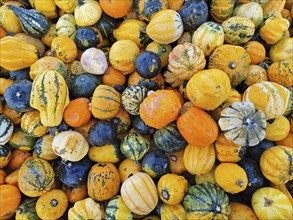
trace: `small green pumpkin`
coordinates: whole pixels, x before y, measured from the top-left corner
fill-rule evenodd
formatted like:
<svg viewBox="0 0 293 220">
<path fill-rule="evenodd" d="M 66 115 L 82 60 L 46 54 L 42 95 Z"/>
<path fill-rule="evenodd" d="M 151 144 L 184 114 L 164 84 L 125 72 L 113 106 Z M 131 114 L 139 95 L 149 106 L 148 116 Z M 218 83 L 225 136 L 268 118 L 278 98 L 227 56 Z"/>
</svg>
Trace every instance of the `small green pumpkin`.
<svg viewBox="0 0 293 220">
<path fill-rule="evenodd" d="M 52 148 L 52 144 L 54 136 L 48 134 L 39 138 L 36 143 L 34 147 L 34 151 L 37 156 L 38 157 L 44 159 L 48 161 L 53 160 L 58 158 L 59 156 L 55 154 Z"/>
<path fill-rule="evenodd" d="M 69 37 L 73 40 L 74 40 L 76 33 L 77 27 L 76 22 L 74 16 L 75 15 L 70 14 L 66 14 L 62 16 L 58 19 L 58 20 L 56 24 L 56 31 L 58 36 L 62 36 L 65 35 Z"/>
<path fill-rule="evenodd" d="M 105 218 L 106 220 L 119 219 L 131 219 L 133 218 L 132 213 L 126 205 L 123 200 L 121 195 L 116 195 L 110 199 L 105 209 Z"/>
<path fill-rule="evenodd" d="M 154 13 L 155 14 L 157 12 L 168 8 L 168 0 L 135 0 L 134 3 L 133 7 L 139 19 L 142 20 L 150 21 L 150 19 Z"/>
<path fill-rule="evenodd" d="M 48 133 L 48 131 L 47 127 L 42 125 L 39 111 L 35 110 L 34 111 L 26 112 L 22 117 L 21 122 L 21 126 L 22 130 L 26 132 L 29 135 L 35 137 L 40 137 Z"/>
<path fill-rule="evenodd" d="M 112 33 L 116 26 L 117 22 L 117 20 L 116 20 L 105 13 L 102 13 L 101 17 L 100 18 L 97 23 L 94 24 L 94 27 L 98 29 L 100 32 L 103 38 L 104 39 L 108 38 Z"/>
<path fill-rule="evenodd" d="M 15 219 L 18 220 L 38 220 L 40 219 L 37 214 L 36 211 L 35 206 L 38 199 L 39 198 L 29 198 L 25 200 L 24 200 L 17 209 L 16 212 Z"/>
<path fill-rule="evenodd" d="M 77 48 L 83 51 L 92 47 L 100 47 L 98 46 L 102 44 L 102 39 L 101 35 L 98 30 L 93 29 L 95 28 L 85 27 L 81 27 L 77 29 L 76 34 L 74 40 L 77 46 Z"/>
</svg>

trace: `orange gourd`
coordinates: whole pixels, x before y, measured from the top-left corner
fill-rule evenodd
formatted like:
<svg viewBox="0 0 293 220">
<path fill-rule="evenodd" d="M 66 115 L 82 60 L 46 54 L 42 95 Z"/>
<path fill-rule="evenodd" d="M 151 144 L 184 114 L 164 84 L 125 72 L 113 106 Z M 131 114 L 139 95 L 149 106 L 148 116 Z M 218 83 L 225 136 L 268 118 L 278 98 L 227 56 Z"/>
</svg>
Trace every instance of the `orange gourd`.
<svg viewBox="0 0 293 220">
<path fill-rule="evenodd" d="M 32 156 L 30 152 L 29 151 L 25 151 L 17 149 L 12 152 L 12 156 L 10 161 L 8 165 L 8 167 L 12 170 L 17 170 L 26 159 Z"/>
<path fill-rule="evenodd" d="M 5 184 L 4 185 L 0 185 L 0 219 L 10 219 L 14 214 L 17 208 L 21 201 L 21 194 L 19 190 L 16 186 Z"/>
<path fill-rule="evenodd" d="M 108 15 L 114 18 L 120 18 L 124 16 L 132 9 L 133 1 L 134 0 L 122 0 L 124 1 L 118 0 L 100 0 L 100 5 L 103 11 Z"/>
</svg>

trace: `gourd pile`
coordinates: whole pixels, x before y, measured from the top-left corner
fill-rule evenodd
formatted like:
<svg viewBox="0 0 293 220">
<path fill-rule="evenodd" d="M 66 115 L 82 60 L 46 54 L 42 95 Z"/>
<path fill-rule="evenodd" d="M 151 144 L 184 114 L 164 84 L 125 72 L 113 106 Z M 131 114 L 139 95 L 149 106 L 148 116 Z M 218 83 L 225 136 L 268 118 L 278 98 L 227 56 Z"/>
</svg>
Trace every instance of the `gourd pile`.
<svg viewBox="0 0 293 220">
<path fill-rule="evenodd" d="M 141 219 L 146 220 L 195 219 L 293 219 L 293 41 L 292 34 L 293 0 L 89 0 L 0 0 L 0 156 L 0 219 L 68 219 L 72 220 L 93 219 Z"/>
</svg>

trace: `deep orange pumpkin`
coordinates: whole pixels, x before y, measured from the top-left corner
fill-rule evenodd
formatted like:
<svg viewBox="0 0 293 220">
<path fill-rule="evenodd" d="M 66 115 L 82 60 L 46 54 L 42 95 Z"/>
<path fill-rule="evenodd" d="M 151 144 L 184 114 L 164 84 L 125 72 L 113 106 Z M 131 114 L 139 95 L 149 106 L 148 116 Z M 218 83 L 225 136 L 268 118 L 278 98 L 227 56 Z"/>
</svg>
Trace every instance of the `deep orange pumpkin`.
<svg viewBox="0 0 293 220">
<path fill-rule="evenodd" d="M 108 15 L 114 18 L 120 18 L 126 15 L 131 9 L 133 4 L 133 0 L 122 0 L 124 1 L 118 0 L 100 0 L 100 5 L 103 11 L 104 12 Z"/>
<path fill-rule="evenodd" d="M 190 107 L 182 110 L 182 115 L 179 116 L 177 121 L 177 125 L 180 132 L 189 144 L 200 146 L 207 146 L 214 142 L 216 139 L 218 135 L 218 127 L 216 123 L 210 115 L 204 111 L 198 108 L 194 107 Z"/>
<path fill-rule="evenodd" d="M 29 151 L 25 151 L 17 149 L 12 152 L 12 156 L 10 161 L 8 165 L 8 167 L 12 170 L 17 170 L 24 161 L 28 158 L 32 156 L 30 152 Z"/>
<path fill-rule="evenodd" d="M 0 185 L 0 219 L 10 219 L 14 214 L 17 208 L 20 203 L 21 199 L 21 194 L 18 188 L 12 185 L 4 184 L 5 185 Z"/>
</svg>

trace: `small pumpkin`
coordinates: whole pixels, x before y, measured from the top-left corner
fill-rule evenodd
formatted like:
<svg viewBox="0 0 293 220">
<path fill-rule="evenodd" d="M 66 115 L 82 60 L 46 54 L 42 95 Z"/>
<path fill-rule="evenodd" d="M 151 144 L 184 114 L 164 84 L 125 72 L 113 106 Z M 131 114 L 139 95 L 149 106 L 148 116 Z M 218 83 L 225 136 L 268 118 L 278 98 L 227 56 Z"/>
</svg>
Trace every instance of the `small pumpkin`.
<svg viewBox="0 0 293 220">
<path fill-rule="evenodd" d="M 18 187 L 18 170 L 16 170 L 14 171 L 5 177 L 5 181 L 4 181 L 6 184 L 13 185 L 17 187 Z"/>
<path fill-rule="evenodd" d="M 265 152 L 261 155 L 260 162 L 260 167 L 262 172 L 264 176 L 274 184 L 278 185 L 287 183 L 289 181 L 293 179 L 292 170 L 292 157 L 293 151 L 292 153 L 292 148 L 284 146 L 275 146 L 263 151 Z"/>
<path fill-rule="evenodd" d="M 65 14 L 61 16 L 60 17 L 56 23 L 56 28 L 57 36 L 63 36 L 65 35 L 69 37 L 73 40 L 74 40 L 76 33 L 77 28 L 76 21 L 74 15 L 70 14 Z M 78 0 L 69 0 L 73 2 L 76 1 L 76 5 Z"/>
<path fill-rule="evenodd" d="M 161 61 L 158 55 L 155 53 L 151 51 L 144 51 L 140 53 L 135 60 L 134 64 L 137 72 L 141 77 L 145 78 L 150 79 L 158 75 L 161 70 Z"/>
<path fill-rule="evenodd" d="M 141 163 L 137 161 L 136 163 L 134 160 L 133 160 L 126 158 L 120 163 L 119 168 L 118 168 L 121 180 L 121 183 L 123 183 L 127 178 L 136 173 L 142 171 Z"/>
<path fill-rule="evenodd" d="M 283 139 L 279 141 L 276 141 L 277 146 L 278 145 L 287 146 L 293 148 L 293 144 L 291 140 L 292 140 L 293 136 L 293 132 L 289 132 L 289 134 Z"/>
<path fill-rule="evenodd" d="M 182 204 L 173 205 L 163 204 L 160 209 L 160 216 L 162 220 L 172 219 L 173 218 L 182 219 L 186 219 L 186 212 Z"/>
<path fill-rule="evenodd" d="M 21 123 L 21 118 L 23 114 L 23 112 L 17 112 L 11 108 L 8 107 L 7 103 L 5 103 L 3 109 L 3 115 L 7 117 L 11 120 L 14 125 L 17 125 Z"/>
<path fill-rule="evenodd" d="M 293 53 L 291 49 L 293 45 L 293 38 L 284 38 L 275 44 L 271 46 L 269 53 L 269 56 L 272 62 L 275 62 L 293 58 Z"/>
<path fill-rule="evenodd" d="M 155 13 L 168 8 L 168 1 L 166 0 L 156 0 L 152 1 L 144 0 L 137 0 L 139 1 L 134 1 L 134 3 L 133 8 L 137 15 L 139 20 L 151 21 L 150 20 L 151 18 Z"/>
<path fill-rule="evenodd" d="M 89 144 L 93 146 L 101 146 L 109 144 L 111 144 L 116 137 L 117 133 L 117 126 L 111 121 L 101 120 L 96 122 L 89 128 L 88 135 Z"/>
<path fill-rule="evenodd" d="M 265 139 L 271 141 L 279 141 L 283 139 L 289 134 L 290 130 L 290 124 L 289 120 L 285 117 L 284 116 L 280 116 L 280 117 L 275 119 L 273 123 L 268 123 L 267 126 L 266 131 L 266 135 Z"/>
<path fill-rule="evenodd" d="M 18 176 L 19 188 L 21 192 L 30 197 L 37 197 L 41 195 L 50 190 L 54 182 L 54 180 L 55 174 L 53 169 L 50 164 L 46 161 L 45 160 L 36 158 L 30 157 L 23 163 L 19 169 Z"/>
<path fill-rule="evenodd" d="M 147 79 L 140 76 L 137 72 L 138 71 L 135 71 L 129 76 L 128 81 L 128 86 L 138 85 L 146 87 L 148 90 L 152 90 L 155 91 L 159 89 L 164 89 L 165 87 L 165 82 L 164 78 L 161 73 L 158 74 L 154 77 L 150 79 Z"/>
<path fill-rule="evenodd" d="M 210 7 L 211 15 L 213 18 L 217 23 L 221 23 L 231 17 L 233 13 L 234 6 L 236 2 L 235 0 L 212 0 L 211 3 Z"/>
<path fill-rule="evenodd" d="M 238 220 L 245 219 L 256 220 L 258 219 L 254 211 L 248 206 L 238 202 L 230 202 L 231 212 L 229 216 L 229 220 Z"/>
<path fill-rule="evenodd" d="M 52 23 L 51 25 L 50 23 L 50 27 L 47 33 L 42 37 L 41 38 L 42 41 L 44 45 L 48 46 L 46 47 L 51 47 L 52 42 L 55 37 L 57 37 L 57 35 L 56 24 Z"/>
<path fill-rule="evenodd" d="M 46 134 L 48 131 L 47 127 L 42 125 L 40 120 L 40 115 L 39 111 L 35 110 L 33 111 L 27 112 L 22 116 L 21 125 L 20 125 L 22 130 L 26 132 L 29 135 L 35 137 L 40 137 Z"/>
<path fill-rule="evenodd" d="M 269 81 L 268 79 L 268 75 L 265 69 L 262 67 L 258 65 L 249 65 L 246 78 L 245 79 L 244 83 L 248 86 L 264 81 Z"/>
<path fill-rule="evenodd" d="M 21 201 L 21 194 L 18 188 L 15 186 L 7 184 L 2 184 L 4 185 L 0 185 L 0 207 L 1 205 L 0 218 L 3 219 L 9 219 L 14 215 L 17 208 Z"/>
<path fill-rule="evenodd" d="M 194 106 L 206 110 L 213 110 L 219 106 L 223 102 L 227 99 L 231 91 L 231 87 L 230 82 L 228 75 L 224 72 L 218 69 L 209 69 L 207 70 L 203 70 L 194 75 L 188 82 L 186 88 L 188 98 L 192 102 Z"/>
<path fill-rule="evenodd" d="M 247 102 L 234 102 L 231 106 L 224 109 L 221 113 L 221 117 L 218 122 L 219 125 L 226 138 L 241 146 L 254 146 L 256 145 L 265 138 L 266 132 L 267 122 L 266 122 L 264 113 L 258 109 L 254 107 L 253 103 Z"/>
<path fill-rule="evenodd" d="M 89 147 L 88 143 L 83 135 L 75 131 L 69 130 L 71 131 L 63 131 L 57 134 L 54 138 L 52 143 L 52 147 L 55 154 L 59 156 L 64 160 L 75 162 L 80 160 L 88 153 Z"/>
<path fill-rule="evenodd" d="M 183 157 L 184 153 L 184 149 L 181 150 L 173 153 L 166 153 L 169 158 L 170 164 L 170 169 L 171 173 L 178 174 L 178 175 L 183 174 L 186 170 L 185 166 L 184 165 Z"/>
<path fill-rule="evenodd" d="M 93 74 L 97 75 L 101 75 L 104 74 L 108 67 L 107 60 L 105 54 L 102 50 L 93 47 L 85 50 L 82 55 L 80 60 L 82 68 L 87 72 Z"/>
<path fill-rule="evenodd" d="M 58 155 L 55 154 L 52 148 L 52 144 L 53 140 L 54 137 L 48 134 L 39 138 L 36 143 L 34 147 L 34 153 L 39 157 L 45 160 L 50 161 L 48 160 L 53 160 L 58 158 Z"/>
<path fill-rule="evenodd" d="M 126 80 L 126 76 L 124 75 L 119 71 L 113 67 L 112 66 L 108 66 L 108 68 L 104 74 L 102 76 L 102 83 L 106 85 L 112 86 L 115 85 L 119 85 L 123 86 L 125 84 Z"/>
<path fill-rule="evenodd" d="M 182 176 L 181 176 L 174 174 L 164 174 L 159 180 L 157 186 L 159 196 L 161 200 L 165 203 L 169 205 L 178 205 L 182 201 L 184 196 L 188 189 L 188 183 L 186 179 Z"/>
<path fill-rule="evenodd" d="M 284 193 L 277 189 L 275 189 L 271 187 L 264 187 L 259 189 L 253 194 L 251 202 L 252 206 L 253 209 L 258 218 L 258 219 L 262 220 L 271 218 L 274 219 L 290 219 L 292 216 L 293 211 L 292 209 L 292 205 L 289 199 Z"/>
<path fill-rule="evenodd" d="M 247 70 L 249 66 L 251 61 L 249 55 L 243 47 L 226 44 L 216 48 L 209 58 L 208 68 L 211 69 L 215 68 L 223 71 L 229 76 L 231 83 L 232 87 L 234 87 L 241 83 L 244 80 L 247 73 Z"/>
<path fill-rule="evenodd" d="M 28 151 L 33 150 L 34 146 L 36 142 L 37 138 L 29 135 L 27 133 L 20 129 L 16 129 L 13 134 L 8 143 L 12 148 L 22 150 Z"/>
<path fill-rule="evenodd" d="M 113 17 L 106 14 L 104 9 L 103 8 L 103 12 L 100 18 L 97 23 L 93 24 L 95 25 L 93 26 L 99 30 L 101 35 L 102 35 L 103 40 L 104 40 L 110 36 L 116 27 L 117 23 L 117 20 Z M 100 6 L 102 6 L 104 2 L 105 1 L 100 1 Z"/>
<path fill-rule="evenodd" d="M 76 22 L 77 25 L 82 27 L 86 26 L 90 26 L 95 24 L 100 18 L 102 14 L 102 9 L 99 3 L 99 2 L 91 0 L 79 0 L 77 5 L 74 11 L 74 15 Z"/>
<path fill-rule="evenodd" d="M 38 51 L 39 56 L 42 57 L 44 56 L 45 50 L 45 46 L 40 39 L 36 38 L 33 37 L 28 35 L 29 34 L 22 33 L 18 33 L 14 35 L 14 37 L 19 39 L 23 41 L 36 46 Z"/>
<path fill-rule="evenodd" d="M 141 215 L 145 215 L 149 214 L 152 210 L 154 210 L 156 206 L 158 203 L 158 194 L 157 189 L 153 181 L 149 175 L 145 173 L 141 172 L 139 172 L 134 174 L 130 177 L 124 181 L 121 187 L 121 195 L 126 205 L 133 213 Z"/>
<path fill-rule="evenodd" d="M 121 195 L 116 195 L 110 199 L 106 207 L 105 208 L 105 219 L 132 219 L 133 217 L 131 212 L 124 202 Z"/>
<path fill-rule="evenodd" d="M 107 200 L 111 198 L 118 193 L 120 185 L 120 176 L 118 171 L 116 167 L 111 163 L 96 163 L 90 170 L 88 177 L 87 183 L 88 189 L 88 195 L 92 198 L 97 201 L 103 201 Z"/>
<path fill-rule="evenodd" d="M 101 34 L 97 29 L 88 27 L 81 27 L 77 29 L 77 31 L 74 40 L 76 44 L 78 49 L 84 51 L 92 47 L 99 47 L 99 45 L 101 45 L 103 40 Z"/>
<path fill-rule="evenodd" d="M 206 60 L 204 54 L 204 52 L 198 47 L 191 43 L 183 43 L 185 44 L 180 44 L 174 47 L 170 53 L 169 55 L 168 70 L 175 74 L 179 79 L 185 80 L 189 80 L 192 76 L 200 71 L 204 68 L 206 64 Z"/>
<path fill-rule="evenodd" d="M 13 150 L 12 153 L 11 160 L 10 160 L 8 165 L 9 169 L 13 170 L 13 171 L 17 170 L 26 159 L 32 156 L 30 152 L 29 151 L 25 151 L 16 149 L 17 150 Z"/>
<path fill-rule="evenodd" d="M 157 90 L 144 99 L 140 106 L 139 112 L 142 119 L 145 123 L 151 127 L 158 129 L 162 128 L 170 123 L 176 119 L 177 119 L 180 110 L 182 105 L 180 100 L 179 98 L 174 91 L 170 90 Z M 156 103 L 156 105 L 153 104 Z"/>
<path fill-rule="evenodd" d="M 91 198 L 88 198 L 75 202 L 73 207 L 69 209 L 68 214 L 68 219 L 71 220 L 93 219 L 98 219 L 98 220 L 102 219 L 102 209 L 100 205 Z"/>
<path fill-rule="evenodd" d="M 244 169 L 239 166 L 239 165 L 231 163 L 221 163 L 216 167 L 215 172 L 215 179 L 218 185 L 226 192 L 232 193 L 233 194 L 238 193 L 242 191 L 247 187 L 248 181 L 247 175 Z"/>
<path fill-rule="evenodd" d="M 68 200 L 70 203 L 74 203 L 81 200 L 85 199 L 87 196 L 87 184 L 84 184 L 80 186 L 76 187 L 69 187 L 63 184 L 62 186 L 62 190 L 66 193 Z"/>
<path fill-rule="evenodd" d="M 18 220 L 29 220 L 31 219 L 38 220 L 40 219 L 37 214 L 36 211 L 35 206 L 38 199 L 39 198 L 30 198 L 25 200 L 19 205 L 19 206 L 16 211 L 15 219 Z"/>
<path fill-rule="evenodd" d="M 102 10 L 108 15 L 114 18 L 120 18 L 126 15 L 131 9 L 133 4 L 133 0 L 119 1 L 121 0 L 114 0 L 110 1 L 106 0 L 101 0 L 100 3 Z"/>
<path fill-rule="evenodd" d="M 277 2 L 276 2 L 272 0 L 270 0 L 266 1 L 262 6 L 263 10 L 264 13 L 268 12 L 275 11 L 281 12 L 284 8 L 286 2 L 285 0 L 281 0 Z"/>
<path fill-rule="evenodd" d="M 145 123 L 141 118 L 139 115 L 133 116 L 131 114 L 131 125 L 133 130 L 134 128 L 135 132 L 136 132 L 143 135 L 153 134 L 155 131 L 155 129 L 145 124 Z"/>
<path fill-rule="evenodd" d="M 268 70 L 268 79 L 269 77 L 270 81 L 275 82 L 283 86 L 288 87 L 292 87 L 293 85 L 293 73 L 292 75 L 293 69 L 293 63 L 292 59 L 285 59 L 287 60 L 278 61 L 271 64 Z"/>
<path fill-rule="evenodd" d="M 173 50 L 172 49 L 171 45 L 167 44 L 161 44 L 155 41 L 153 41 L 147 45 L 145 49 L 147 51 L 151 51 L 157 54 L 159 57 L 161 61 L 161 64 L 162 68 L 167 66 L 168 62 L 169 53 Z"/>
<path fill-rule="evenodd" d="M 164 44 L 168 44 L 174 42 L 179 39 L 179 38 L 182 34 L 184 29 L 183 24 L 183 22 L 178 12 L 175 11 L 171 9 L 163 9 L 155 14 L 151 19 L 148 25 L 147 24 L 146 32 L 151 39 L 159 43 Z M 164 30 L 168 30 L 167 32 Z"/>
<path fill-rule="evenodd" d="M 216 123 L 210 115 L 204 111 L 198 108 L 194 107 L 189 107 L 191 108 L 184 109 L 182 110 L 182 114 L 178 117 L 177 122 L 177 126 L 179 130 L 179 131 L 188 143 L 192 145 L 201 146 L 207 146 L 214 142 L 216 139 L 218 135 L 218 127 Z M 189 125 L 188 127 L 185 125 Z"/>
<path fill-rule="evenodd" d="M 5 93 L 6 88 L 7 88 L 12 85 L 14 81 L 10 79 L 2 78 L 0 78 L 0 86 L 1 84 L 0 90 L 0 94 L 2 95 L 6 94 Z"/>
<path fill-rule="evenodd" d="M 198 219 L 202 218 L 207 219 L 215 218 L 224 219 L 228 219 L 231 209 L 229 203 L 229 199 L 227 195 L 217 184 L 214 184 L 207 182 L 196 185 L 193 185 L 189 187 L 187 195 L 184 197 L 183 204 L 187 214 L 187 219 Z"/>
<path fill-rule="evenodd" d="M 125 110 L 123 109 L 125 108 L 120 108 L 120 109 L 116 115 L 111 120 L 117 127 L 117 134 L 125 134 L 130 126 L 131 122 L 130 114 Z"/>
<path fill-rule="evenodd" d="M 265 47 L 260 43 L 256 41 L 250 41 L 243 45 L 243 46 L 246 51 L 249 55 L 250 56 L 251 64 L 258 64 L 264 61 L 265 60 L 266 52 Z"/>
<path fill-rule="evenodd" d="M 12 122 L 9 118 L 4 115 L 1 114 L 0 117 L 1 132 L 0 133 L 0 145 L 5 145 L 11 138 L 13 134 L 14 126 Z"/>
<path fill-rule="evenodd" d="M 77 6 L 78 2 L 77 0 L 54 0 L 55 4 L 62 10 L 67 13 L 73 13 L 76 6 Z"/>
<path fill-rule="evenodd" d="M 1 144 L 0 149 L 0 169 L 5 168 L 8 164 L 9 163 L 12 156 L 12 155 L 11 151 L 7 145 L 3 145 L 3 147 Z"/>
<path fill-rule="evenodd" d="M 245 17 L 254 22 L 255 28 L 257 28 L 262 24 L 263 20 L 263 10 L 260 4 L 256 2 L 250 2 L 246 4 L 242 4 L 236 7 L 233 12 L 233 16 L 236 16 Z"/>
<path fill-rule="evenodd" d="M 72 39 L 65 35 L 63 36 L 59 36 L 54 38 L 52 42 L 51 47 L 53 54 L 54 54 L 65 63 L 69 63 L 73 61 L 77 56 L 77 48 L 75 43 Z"/>
</svg>

